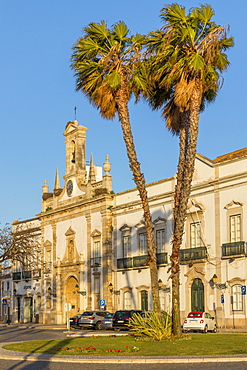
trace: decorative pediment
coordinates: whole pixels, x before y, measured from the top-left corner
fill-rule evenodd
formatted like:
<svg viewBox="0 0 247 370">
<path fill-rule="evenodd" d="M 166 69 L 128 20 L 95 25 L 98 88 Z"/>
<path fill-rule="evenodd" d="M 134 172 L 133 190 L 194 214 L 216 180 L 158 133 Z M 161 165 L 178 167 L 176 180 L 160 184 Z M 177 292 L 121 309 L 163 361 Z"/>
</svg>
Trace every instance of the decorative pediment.
<svg viewBox="0 0 247 370">
<path fill-rule="evenodd" d="M 145 226 L 145 224 L 144 220 L 142 220 L 137 224 L 134 226 L 139 229 L 140 228 L 144 228 Z"/>
<path fill-rule="evenodd" d="M 70 236 L 75 235 L 75 232 L 70 226 L 69 229 L 66 231 L 65 236 Z"/>
<path fill-rule="evenodd" d="M 125 224 L 119 229 L 122 233 L 122 231 L 126 231 L 129 230 L 127 231 L 131 230 L 131 226 L 127 224 Z"/>
<path fill-rule="evenodd" d="M 240 206 L 241 208 L 243 205 L 243 203 L 233 200 L 231 202 L 227 204 L 224 208 L 227 209 L 238 207 Z"/>
<path fill-rule="evenodd" d="M 91 234 L 91 237 L 94 237 L 101 236 L 101 232 L 99 230 L 95 229 Z"/>
<path fill-rule="evenodd" d="M 47 248 L 51 247 L 52 245 L 52 243 L 48 240 L 47 239 L 44 243 L 44 247 Z"/>
<path fill-rule="evenodd" d="M 165 223 L 168 221 L 166 219 L 159 216 L 158 218 L 153 221 L 153 224 L 157 225 L 157 224 L 161 223 Z"/>
<path fill-rule="evenodd" d="M 188 207 L 187 212 L 189 213 L 202 212 L 206 211 L 205 210 L 204 204 L 203 206 L 202 204 L 197 202 L 196 199 L 190 199 L 188 203 Z"/>
</svg>

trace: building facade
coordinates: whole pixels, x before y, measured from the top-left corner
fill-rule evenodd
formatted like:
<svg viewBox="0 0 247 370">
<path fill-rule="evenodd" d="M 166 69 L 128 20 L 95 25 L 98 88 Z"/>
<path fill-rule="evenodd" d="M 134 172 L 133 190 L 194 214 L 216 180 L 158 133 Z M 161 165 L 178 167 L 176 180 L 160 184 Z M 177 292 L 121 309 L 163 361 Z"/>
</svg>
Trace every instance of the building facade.
<svg viewBox="0 0 247 370">
<path fill-rule="evenodd" d="M 107 155 L 103 165 L 104 175 L 101 167 L 95 166 L 91 156 L 90 165 L 86 163 L 86 128 L 74 121 L 67 124 L 64 132 L 66 147 L 66 169 L 64 177 L 64 186 L 60 187 L 58 171 L 56 172 L 54 188 L 50 193 L 46 180 L 42 189 L 42 211 L 36 216 L 39 223 L 42 255 L 41 275 L 36 293 L 40 300 L 38 305 L 39 322 L 60 324 L 66 322 L 66 312 L 69 302 L 70 316 L 88 309 L 106 309 L 110 311 L 133 308 L 147 310 L 153 310 L 149 270 L 147 263 L 147 246 L 143 215 L 140 198 L 136 189 L 131 189 L 115 194 L 112 190 L 111 166 Z M 205 310 L 215 316 L 218 327 L 246 327 L 246 277 L 247 260 L 246 255 L 247 169 L 247 148 L 211 160 L 197 153 L 191 194 L 188 207 L 183 242 L 180 255 L 180 271 L 181 319 L 185 317 L 190 310 Z M 161 308 L 171 312 L 171 282 L 169 274 L 173 220 L 173 197 L 176 180 L 176 176 L 148 184 L 147 186 L 156 244 Z M 31 285 L 31 295 L 34 289 Z M 14 319 L 19 322 L 19 316 Z"/>
</svg>

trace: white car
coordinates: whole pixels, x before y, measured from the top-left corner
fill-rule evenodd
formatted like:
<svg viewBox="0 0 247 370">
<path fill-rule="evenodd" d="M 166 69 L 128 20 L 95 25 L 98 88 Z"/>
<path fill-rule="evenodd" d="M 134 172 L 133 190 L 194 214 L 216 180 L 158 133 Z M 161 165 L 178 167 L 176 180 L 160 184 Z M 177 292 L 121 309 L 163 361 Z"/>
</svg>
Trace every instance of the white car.
<svg viewBox="0 0 247 370">
<path fill-rule="evenodd" d="M 215 319 L 209 313 L 205 312 L 201 312 L 197 311 L 199 312 L 190 312 L 187 317 L 184 321 L 183 326 L 183 332 L 192 331 L 200 331 L 206 333 L 209 331 L 211 331 L 215 333 L 217 330 Z"/>
</svg>

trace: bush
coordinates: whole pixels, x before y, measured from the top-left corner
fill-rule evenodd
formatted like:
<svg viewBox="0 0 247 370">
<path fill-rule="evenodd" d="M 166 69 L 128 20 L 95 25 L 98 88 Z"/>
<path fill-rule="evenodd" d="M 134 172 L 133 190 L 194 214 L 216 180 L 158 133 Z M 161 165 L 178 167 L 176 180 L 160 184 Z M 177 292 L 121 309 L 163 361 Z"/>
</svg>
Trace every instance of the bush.
<svg viewBox="0 0 247 370">
<path fill-rule="evenodd" d="M 172 321 L 171 317 L 168 313 L 164 311 L 160 314 L 154 312 L 150 312 L 146 313 L 143 317 L 137 314 L 134 314 L 130 322 L 131 327 L 131 331 L 151 338 L 160 341 L 165 338 L 171 336 L 172 325 Z"/>
</svg>

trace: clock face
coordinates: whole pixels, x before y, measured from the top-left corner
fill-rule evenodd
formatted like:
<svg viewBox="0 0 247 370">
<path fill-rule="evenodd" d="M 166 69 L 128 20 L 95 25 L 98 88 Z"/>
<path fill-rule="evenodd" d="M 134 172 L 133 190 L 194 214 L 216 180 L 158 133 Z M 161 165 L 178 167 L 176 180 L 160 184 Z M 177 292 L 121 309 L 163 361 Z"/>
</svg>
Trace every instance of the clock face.
<svg viewBox="0 0 247 370">
<path fill-rule="evenodd" d="M 66 189 L 67 191 L 67 193 L 70 197 L 73 191 L 73 183 L 70 179 L 67 183 Z"/>
</svg>

